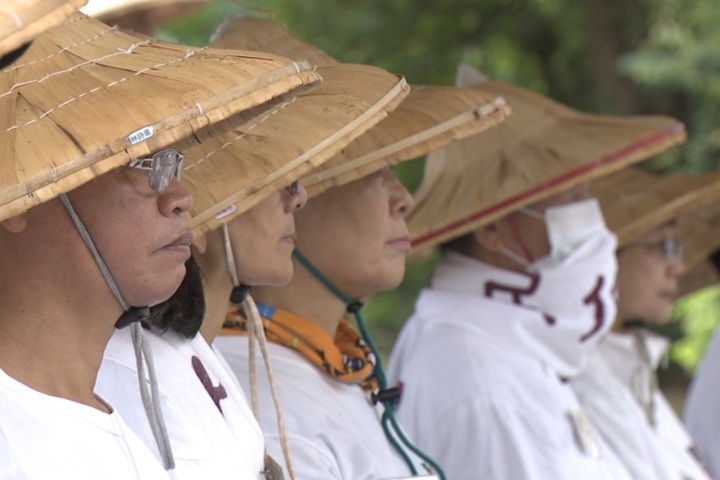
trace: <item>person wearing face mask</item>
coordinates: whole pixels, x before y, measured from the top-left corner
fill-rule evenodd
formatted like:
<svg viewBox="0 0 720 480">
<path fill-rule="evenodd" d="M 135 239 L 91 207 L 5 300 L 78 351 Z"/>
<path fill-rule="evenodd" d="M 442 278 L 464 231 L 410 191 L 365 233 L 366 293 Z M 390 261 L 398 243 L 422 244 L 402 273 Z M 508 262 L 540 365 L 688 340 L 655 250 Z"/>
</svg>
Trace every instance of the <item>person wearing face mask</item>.
<svg viewBox="0 0 720 480">
<path fill-rule="evenodd" d="M 176 479 L 219 478 L 276 478 L 272 460 L 264 458 L 264 440 L 244 395 L 222 360 L 210 346 L 222 325 L 230 300 L 241 304 L 248 285 L 284 285 L 292 274 L 291 256 L 295 235 L 293 213 L 304 205 L 307 195 L 296 179 L 310 172 L 387 115 L 408 92 L 404 79 L 372 66 L 338 65 L 322 70 L 323 85 L 310 94 L 291 98 L 233 132 L 187 150 L 182 180 L 196 199 L 187 221 L 197 234 L 193 246 L 194 267 L 173 299 L 155 309 L 147 326 L 146 341 L 155 358 L 156 376 L 147 375 L 134 361 L 132 336 L 124 331 L 116 332 L 106 349 L 96 389 L 114 404 L 159 459 L 171 459 L 175 466 L 168 468 Z M 168 433 L 158 442 L 153 427 L 157 421 L 153 411 L 146 413 L 146 382 L 150 384 Z M 365 88 L 347 88 L 365 84 Z"/>
<path fill-rule="evenodd" d="M 661 151 L 685 138 L 681 123 L 665 117 L 613 117 L 582 114 L 526 90 L 488 78 L 467 66 L 459 67 L 459 84 L 474 84 L 506 99 L 514 114 L 488 136 L 475 136 L 455 143 L 428 156 L 423 181 L 415 195 L 415 207 L 407 218 L 415 252 L 443 243 L 442 257 L 434 270 L 429 287 L 421 292 L 413 314 L 402 330 L 390 357 L 389 377 L 403 386 L 397 417 L 420 446 L 441 462 L 449 478 L 576 479 L 628 479 L 627 472 L 595 433 L 567 381 L 582 369 L 586 357 L 609 328 L 614 317 L 615 237 L 606 228 L 597 200 L 591 197 L 588 181 Z"/>
<path fill-rule="evenodd" d="M 678 292 L 679 279 L 685 268 L 682 257 L 683 247 L 677 232 L 676 219 L 720 198 L 720 174 L 678 175 L 655 175 L 634 169 L 628 169 L 599 180 L 595 187 L 609 226 L 618 236 L 617 260 L 618 312 L 612 330 L 600 345 L 589 355 L 587 367 L 570 382 L 581 404 L 599 433 L 636 480 L 706 479 L 711 478 L 697 455 L 693 442 L 658 387 L 655 371 L 668 347 L 668 340 L 643 328 L 647 324 L 661 325 L 670 321 L 673 302 Z"/>
<path fill-rule="evenodd" d="M 190 254 L 191 233 L 182 217 L 192 206 L 192 196 L 177 180 L 184 156 L 177 149 L 226 130 L 236 115 L 262 112 L 264 104 L 307 83 L 317 82 L 319 78 L 297 62 L 246 53 L 211 51 L 135 38 L 75 12 L 63 23 L 36 36 L 41 29 L 44 12 L 71 6 L 66 2 L 3 2 L 4 18 L 0 54 L 0 109 L 3 113 L 0 131 L 0 280 L 0 353 L 0 479 L 165 479 L 170 477 L 139 438 L 132 432 L 114 406 L 93 390 L 103 350 L 116 328 L 140 332 L 138 321 L 146 316 L 148 307 L 168 299 L 185 275 L 184 264 Z M 13 51 L 4 50 L 8 23 L 20 28 L 25 44 Z M 202 81 L 194 80 L 198 71 L 203 72 Z"/>
</svg>

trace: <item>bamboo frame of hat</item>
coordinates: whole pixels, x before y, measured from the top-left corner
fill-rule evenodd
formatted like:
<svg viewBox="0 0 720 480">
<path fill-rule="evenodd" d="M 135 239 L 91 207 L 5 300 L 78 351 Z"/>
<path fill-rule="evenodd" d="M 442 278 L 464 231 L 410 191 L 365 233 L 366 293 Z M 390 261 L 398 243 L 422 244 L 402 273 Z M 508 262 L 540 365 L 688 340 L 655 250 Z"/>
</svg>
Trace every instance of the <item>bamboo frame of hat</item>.
<svg viewBox="0 0 720 480">
<path fill-rule="evenodd" d="M 319 84 L 321 79 L 308 64 L 265 53 L 195 48 L 138 38 L 77 13 L 68 22 L 45 33 L 34 41 L 26 53 L 0 75 L 0 109 L 3 113 L 0 137 L 4 168 L 0 173 L 0 219 L 15 215 L 135 158 L 169 146 L 180 149 L 215 137 L 253 118 L 282 101 Z"/>
</svg>

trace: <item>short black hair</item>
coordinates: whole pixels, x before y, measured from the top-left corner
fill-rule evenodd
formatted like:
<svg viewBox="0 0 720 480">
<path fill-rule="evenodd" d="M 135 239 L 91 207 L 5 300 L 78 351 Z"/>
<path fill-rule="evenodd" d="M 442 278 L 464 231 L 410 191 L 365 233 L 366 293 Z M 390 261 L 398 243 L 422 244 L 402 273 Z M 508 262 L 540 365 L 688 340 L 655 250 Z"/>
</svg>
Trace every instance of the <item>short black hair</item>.
<svg viewBox="0 0 720 480">
<path fill-rule="evenodd" d="M 193 256 L 186 263 L 186 274 L 177 291 L 166 301 L 151 308 L 149 321 L 152 326 L 158 328 L 163 332 L 171 329 L 186 338 L 194 338 L 200 330 L 206 309 L 201 272 Z"/>
</svg>

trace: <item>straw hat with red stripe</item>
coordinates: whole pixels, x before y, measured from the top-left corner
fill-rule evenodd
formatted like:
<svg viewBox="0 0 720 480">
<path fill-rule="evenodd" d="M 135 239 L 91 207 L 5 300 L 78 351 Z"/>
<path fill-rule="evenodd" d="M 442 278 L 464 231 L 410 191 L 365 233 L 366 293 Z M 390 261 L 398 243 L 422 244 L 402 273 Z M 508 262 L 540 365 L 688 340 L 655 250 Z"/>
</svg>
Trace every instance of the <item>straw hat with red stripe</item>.
<svg viewBox="0 0 720 480">
<path fill-rule="evenodd" d="M 598 178 L 657 154 L 686 139 L 683 124 L 672 118 L 660 116 L 609 116 L 580 113 L 541 95 L 500 81 L 490 79 L 467 65 L 461 65 L 458 76 L 458 85 L 473 85 L 494 95 L 504 97 L 514 113 L 506 122 L 493 129 L 492 135 L 477 135 L 452 144 L 428 155 L 423 181 L 415 195 L 415 206 L 407 218 L 414 252 L 424 251 L 433 246 L 456 238 L 503 217 L 520 208 L 568 189 L 580 183 Z"/>
</svg>

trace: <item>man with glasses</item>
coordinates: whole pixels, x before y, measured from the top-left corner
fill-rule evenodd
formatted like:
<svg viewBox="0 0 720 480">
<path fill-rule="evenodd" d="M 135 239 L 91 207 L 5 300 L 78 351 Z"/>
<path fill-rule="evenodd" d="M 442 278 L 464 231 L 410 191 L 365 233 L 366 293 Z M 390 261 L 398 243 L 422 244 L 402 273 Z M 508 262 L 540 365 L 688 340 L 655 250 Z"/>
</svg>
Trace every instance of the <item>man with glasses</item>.
<svg viewBox="0 0 720 480">
<path fill-rule="evenodd" d="M 172 295 L 183 279 L 193 237 L 182 216 L 192 207 L 192 196 L 177 180 L 183 156 L 168 147 L 182 148 L 246 121 L 245 112 L 256 114 L 271 107 L 273 99 L 320 80 L 299 62 L 229 51 L 219 52 L 140 39 L 76 13 L 68 21 L 39 35 L 35 25 L 17 21 L 26 45 L 10 53 L 0 44 L 0 222 L 0 479 L 59 479 L 88 480 L 169 479 L 168 473 L 110 404 L 94 392 L 97 374 L 106 345 L 116 328 L 128 327 L 138 341 L 135 350 L 139 365 L 153 373 L 152 360 L 138 321 L 147 316 L 147 307 L 163 302 Z M 8 11 L 15 18 L 45 20 L 49 2 L 12 2 Z M 161 415 L 154 416 L 159 438 L 165 438 Z M 151 392 L 146 405 L 157 413 Z"/>
<path fill-rule="evenodd" d="M 189 258 L 192 236 L 181 215 L 192 206 L 191 194 L 174 179 L 180 155 L 163 153 L 161 159 L 176 159 L 161 168 L 157 159 L 146 162 L 150 172 L 120 166 L 57 198 L 0 222 L 0 261 L 3 283 L 0 295 L 3 314 L 0 324 L 0 393 L 0 478 L 61 478 L 66 472 L 76 478 L 168 478 L 154 456 L 127 427 L 113 408 L 93 392 L 96 370 L 105 346 L 117 324 L 122 326 L 142 317 L 145 307 L 165 300 L 174 292 L 185 274 L 184 262 Z M 73 465 L 72 471 L 58 471 L 58 467 Z"/>
</svg>

